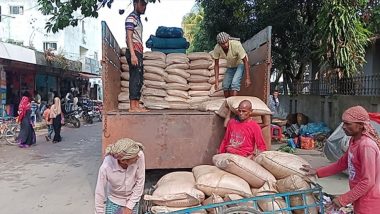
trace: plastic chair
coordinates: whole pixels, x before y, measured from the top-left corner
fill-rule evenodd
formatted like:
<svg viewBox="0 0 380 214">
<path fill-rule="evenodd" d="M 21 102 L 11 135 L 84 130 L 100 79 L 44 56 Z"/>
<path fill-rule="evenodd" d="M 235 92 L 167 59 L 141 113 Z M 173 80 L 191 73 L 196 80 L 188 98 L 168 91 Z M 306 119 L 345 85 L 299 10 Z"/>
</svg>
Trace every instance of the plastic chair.
<svg viewBox="0 0 380 214">
<path fill-rule="evenodd" d="M 279 126 L 271 124 L 271 139 L 274 140 L 281 140 L 283 136 L 282 132 L 282 128 Z"/>
</svg>

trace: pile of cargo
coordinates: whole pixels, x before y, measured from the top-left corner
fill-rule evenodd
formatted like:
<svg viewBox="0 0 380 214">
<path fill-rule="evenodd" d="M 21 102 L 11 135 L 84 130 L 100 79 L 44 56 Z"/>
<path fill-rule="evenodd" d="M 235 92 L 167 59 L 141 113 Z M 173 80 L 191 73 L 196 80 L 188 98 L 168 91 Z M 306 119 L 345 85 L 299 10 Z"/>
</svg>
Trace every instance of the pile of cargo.
<svg viewBox="0 0 380 214">
<path fill-rule="evenodd" d="M 120 59 L 121 65 L 121 83 L 120 81 L 121 87 L 121 92 L 118 96 L 118 102 L 119 100 L 118 108 L 121 110 L 125 110 L 129 109 L 130 105 L 129 94 L 129 76 L 130 78 L 129 72 L 129 68 L 127 60 L 125 56 L 126 48 L 123 48 L 121 51 L 121 55 Z"/>
<path fill-rule="evenodd" d="M 151 201 L 155 205 L 150 209 L 154 213 L 170 212 L 198 206 L 258 196 L 268 195 L 286 192 L 290 192 L 311 189 L 310 181 L 314 178 L 306 177 L 305 172 L 299 169 L 304 165 L 308 165 L 308 162 L 298 156 L 282 152 L 274 151 L 268 151 L 260 154 L 253 160 L 248 158 L 228 153 L 218 154 L 213 157 L 213 165 L 203 165 L 194 167 L 191 172 L 182 172 L 184 171 L 170 173 L 162 177 L 155 186 L 153 193 L 150 195 L 145 195 L 144 200 Z M 258 201 L 258 205 L 261 211 L 268 212 L 278 211 L 276 213 L 288 213 L 287 211 L 279 212 L 279 210 L 287 207 L 285 199 L 281 197 L 277 197 L 273 199 L 263 199 Z M 311 193 L 304 196 L 298 195 L 290 196 L 290 204 L 292 207 L 315 204 L 317 199 Z M 207 210 L 201 210 L 195 213 L 216 213 L 216 209 L 209 209 Z M 314 207 L 310 207 L 308 213 L 311 214 L 318 214 L 318 209 Z M 306 213 L 304 210 L 296 210 L 292 212 L 298 214 Z M 241 206 L 253 206 L 251 202 L 247 202 Z"/>
<path fill-rule="evenodd" d="M 189 47 L 189 43 L 183 36 L 183 31 L 181 28 L 173 27 L 168 27 L 160 26 L 156 31 L 156 35 L 151 35 L 149 39 L 147 40 L 146 45 L 149 49 L 150 47 L 152 51 L 162 52 L 166 54 L 175 53 L 186 53 L 186 49 Z"/>
</svg>

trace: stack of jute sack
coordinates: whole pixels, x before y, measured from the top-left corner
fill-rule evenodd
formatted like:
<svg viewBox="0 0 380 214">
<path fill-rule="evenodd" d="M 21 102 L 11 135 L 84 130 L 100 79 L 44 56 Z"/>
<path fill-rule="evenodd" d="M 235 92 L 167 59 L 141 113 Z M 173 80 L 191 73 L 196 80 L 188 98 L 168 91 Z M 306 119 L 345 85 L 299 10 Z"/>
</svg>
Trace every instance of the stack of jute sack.
<svg viewBox="0 0 380 214">
<path fill-rule="evenodd" d="M 186 71 L 189 67 L 189 60 L 186 54 L 180 53 L 173 53 L 167 55 L 166 60 L 166 71 L 168 75 L 165 77 L 166 83 L 167 81 L 166 87 L 166 91 L 168 96 L 164 99 L 169 103 L 169 109 L 190 109 L 189 100 L 190 97 L 188 92 L 189 86 L 187 80 L 191 75 Z"/>
<path fill-rule="evenodd" d="M 120 81 L 121 87 L 121 91 L 119 95 L 118 96 L 118 102 L 119 100 L 118 109 L 121 110 L 128 110 L 130 106 L 129 93 L 129 68 L 127 60 L 125 56 L 126 50 L 126 48 L 122 48 L 121 51 L 120 64 L 121 62 L 121 83 Z"/>
<path fill-rule="evenodd" d="M 215 69 L 214 71 L 215 64 L 215 60 L 209 68 L 211 73 L 211 77 L 209 81 L 210 85 L 211 83 L 212 85 L 210 92 L 210 97 L 224 97 L 224 94 L 222 88 L 222 84 L 224 77 L 225 74 L 227 70 L 227 61 L 224 59 L 219 59 L 219 71 L 218 82 L 219 82 L 218 86 L 220 86 L 216 89 L 215 87 L 216 79 Z"/>
<path fill-rule="evenodd" d="M 242 101 L 247 100 L 251 102 L 252 106 L 252 116 L 256 116 L 271 115 L 272 113 L 266 104 L 260 99 L 256 97 L 248 96 L 234 96 L 226 99 L 225 101 L 218 111 L 215 113 L 224 118 L 227 116 L 228 111 L 230 111 L 235 114 L 238 115 L 238 114 L 237 110 L 239 105 Z"/>
<path fill-rule="evenodd" d="M 145 52 L 143 57 L 144 71 L 144 86 L 142 90 L 143 100 L 145 106 L 150 109 L 164 109 L 169 108 L 169 104 L 164 100 L 167 95 L 165 88 L 166 84 L 165 80 L 168 75 L 165 70 L 166 66 L 166 54 L 159 52 Z"/>
<path fill-rule="evenodd" d="M 260 154 L 254 160 L 240 156 L 226 153 L 215 155 L 213 159 L 214 166 L 208 165 L 204 165 L 193 167 L 192 172 L 176 172 L 168 174 L 161 178 L 157 184 L 152 195 L 145 195 L 143 199 L 152 201 L 156 205 L 152 209 L 153 213 L 162 212 L 166 212 L 204 205 L 252 197 L 311 189 L 310 183 L 312 178 L 306 177 L 305 172 L 299 169 L 308 162 L 301 158 L 295 155 L 282 152 L 272 151 L 268 151 Z M 271 198 L 259 200 L 258 203 L 260 210 L 266 212 L 277 211 L 276 213 L 290 213 L 287 211 L 279 211 L 288 207 L 283 197 L 275 197 L 273 201 Z M 316 204 L 316 199 L 311 193 L 304 196 L 298 195 L 294 195 L 290 197 L 290 207 Z M 314 214 L 318 214 L 318 209 L 310 207 L 308 211 L 300 210 L 294 210 L 293 213 L 299 214 L 303 213 Z M 252 206 L 252 201 L 237 205 L 247 206 Z M 215 213 L 216 209 L 208 209 L 207 213 Z M 207 210 L 202 210 L 198 212 L 203 214 Z"/>
</svg>

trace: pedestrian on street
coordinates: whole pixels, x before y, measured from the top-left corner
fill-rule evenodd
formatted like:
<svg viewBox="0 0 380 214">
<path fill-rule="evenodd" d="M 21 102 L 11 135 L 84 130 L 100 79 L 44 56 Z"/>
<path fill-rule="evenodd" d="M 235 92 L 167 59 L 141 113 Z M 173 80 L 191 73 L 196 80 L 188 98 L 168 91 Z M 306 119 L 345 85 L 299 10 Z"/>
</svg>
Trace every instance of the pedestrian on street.
<svg viewBox="0 0 380 214">
<path fill-rule="evenodd" d="M 47 126 L 48 130 L 48 133 L 46 137 L 45 135 L 46 140 L 48 141 L 52 140 L 52 135 L 54 131 L 53 124 L 53 122 L 51 118 L 50 117 L 51 110 L 50 109 L 51 105 L 49 104 L 47 104 L 45 111 L 43 113 L 43 117 Z"/>
<path fill-rule="evenodd" d="M 105 157 L 99 171 L 97 183 L 95 191 L 95 214 L 136 214 L 138 213 L 136 204 L 139 202 L 144 190 L 145 176 L 145 160 L 142 143 L 141 144 L 130 139 L 125 138 L 119 140 L 114 144 L 107 147 Z M 105 190 L 108 186 L 108 196 Z"/>
<path fill-rule="evenodd" d="M 61 102 L 60 98 L 56 97 L 54 99 L 54 104 L 51 106 L 50 111 L 50 117 L 53 121 L 52 120 L 53 124 L 54 133 L 53 143 L 56 143 L 61 142 L 62 138 L 60 134 L 61 130 L 62 122 L 62 115 Z"/>
<path fill-rule="evenodd" d="M 349 181 L 350 191 L 333 199 L 333 206 L 337 208 L 343 207 L 349 204 L 353 204 L 355 214 L 377 213 L 380 209 L 380 149 L 380 138 L 374 128 L 370 123 L 370 118 L 368 113 L 362 106 L 356 106 L 348 109 L 342 114 L 343 125 L 343 129 L 346 135 L 351 137 L 348 150 L 338 161 L 330 165 L 318 169 L 314 169 L 309 166 L 304 166 L 302 169 L 310 175 L 316 175 L 319 177 L 327 177 L 341 172 L 347 169 L 349 176 Z"/>
<path fill-rule="evenodd" d="M 128 48 L 126 52 L 126 57 L 128 62 L 129 68 L 130 78 L 129 82 L 130 86 L 129 89 L 130 107 L 129 112 L 145 112 L 149 111 L 145 108 L 141 108 L 139 103 L 141 96 L 141 90 L 143 83 L 143 44 L 142 39 L 143 31 L 143 27 L 140 16 L 145 13 L 146 7 L 149 0 L 133 0 L 134 6 L 134 11 L 130 13 L 126 19 L 125 24 L 127 44 Z"/>
<path fill-rule="evenodd" d="M 18 136 L 16 139 L 20 148 L 27 148 L 36 143 L 36 136 L 32 125 L 31 116 L 31 112 L 32 112 L 31 108 L 31 104 L 29 98 L 25 96 L 23 96 L 21 100 L 19 106 L 18 111 L 19 117 L 18 115 L 18 120 L 20 123 L 20 131 Z"/>
</svg>

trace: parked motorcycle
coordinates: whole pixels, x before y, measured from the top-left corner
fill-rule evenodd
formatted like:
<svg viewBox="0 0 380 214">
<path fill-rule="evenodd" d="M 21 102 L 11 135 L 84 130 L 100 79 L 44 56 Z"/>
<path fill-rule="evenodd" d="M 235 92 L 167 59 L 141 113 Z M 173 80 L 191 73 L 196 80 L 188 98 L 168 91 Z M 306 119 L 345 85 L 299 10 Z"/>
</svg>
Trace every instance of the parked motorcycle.
<svg viewBox="0 0 380 214">
<path fill-rule="evenodd" d="M 98 122 L 99 120 L 101 123 L 102 119 L 102 105 L 100 104 L 96 104 L 98 105 L 94 105 L 93 110 L 94 116 L 93 114 L 94 118 L 98 118 Z"/>
<path fill-rule="evenodd" d="M 80 109 L 81 110 L 80 115 L 85 122 L 91 124 L 93 123 L 93 119 L 94 117 L 92 109 L 87 105 L 83 105 Z"/>
<path fill-rule="evenodd" d="M 79 128 L 81 124 L 80 123 L 80 119 L 79 121 L 80 116 L 78 111 L 74 111 L 66 113 L 64 115 L 65 126 L 67 124 L 72 124 L 75 128 Z"/>
</svg>

